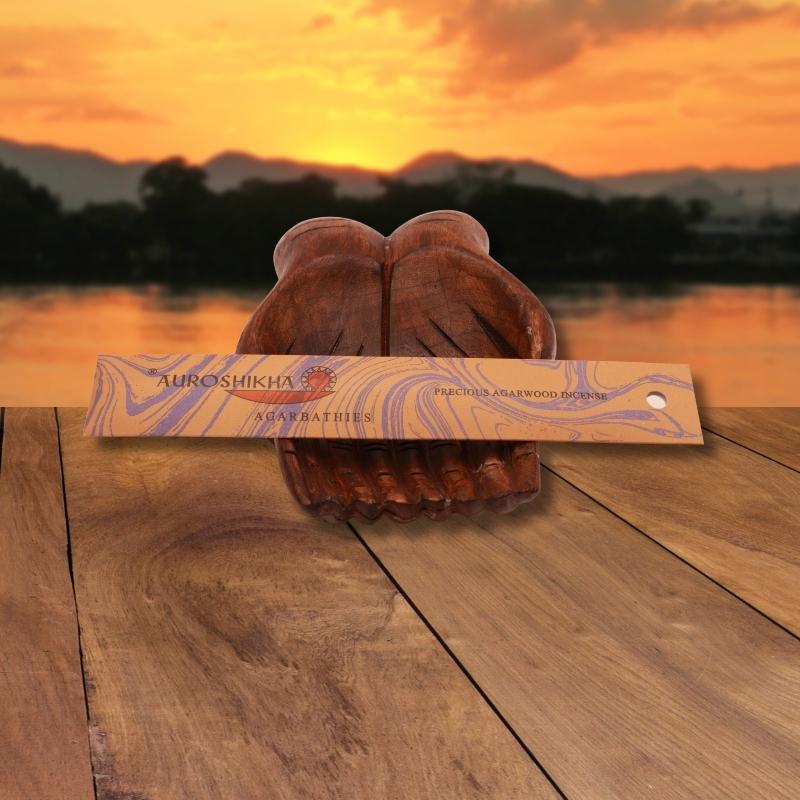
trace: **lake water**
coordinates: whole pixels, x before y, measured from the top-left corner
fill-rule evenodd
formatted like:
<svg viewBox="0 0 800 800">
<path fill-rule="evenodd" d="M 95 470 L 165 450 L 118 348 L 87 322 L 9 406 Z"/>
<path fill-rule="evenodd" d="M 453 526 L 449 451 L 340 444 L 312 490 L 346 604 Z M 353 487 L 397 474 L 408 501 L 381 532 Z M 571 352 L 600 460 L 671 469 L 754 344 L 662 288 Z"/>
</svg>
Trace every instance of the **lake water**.
<svg viewBox="0 0 800 800">
<path fill-rule="evenodd" d="M 606 285 L 534 287 L 555 319 L 559 342 L 558 357 L 634 361 L 690 363 L 697 386 L 699 400 L 702 405 L 797 405 L 800 394 L 800 287 L 678 285 L 657 293 L 639 287 Z M 0 289 L 0 405 L 87 405 L 95 356 L 99 353 L 232 352 L 245 322 L 265 292 L 261 291 L 224 291 L 174 292 L 160 286 L 143 287 L 37 288 Z"/>
</svg>

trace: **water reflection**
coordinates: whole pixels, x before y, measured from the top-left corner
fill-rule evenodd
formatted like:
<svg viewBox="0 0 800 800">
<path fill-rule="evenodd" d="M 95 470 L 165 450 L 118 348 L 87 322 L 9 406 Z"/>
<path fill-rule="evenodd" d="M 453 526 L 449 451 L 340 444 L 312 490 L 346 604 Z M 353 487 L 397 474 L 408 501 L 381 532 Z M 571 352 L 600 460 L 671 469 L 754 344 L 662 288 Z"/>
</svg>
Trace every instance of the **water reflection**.
<svg viewBox="0 0 800 800">
<path fill-rule="evenodd" d="M 559 357 L 634 361 L 690 363 L 698 385 L 701 403 L 712 405 L 795 405 L 800 394 L 800 292 L 797 287 L 677 285 L 541 284 L 533 288 L 549 309 L 557 326 Z M 0 290 L 0 403 L 7 405 L 86 405 L 96 353 L 224 352 L 233 350 L 243 325 L 269 287 L 259 290 L 171 290 L 161 286 L 66 288 L 18 287 Z"/>
</svg>

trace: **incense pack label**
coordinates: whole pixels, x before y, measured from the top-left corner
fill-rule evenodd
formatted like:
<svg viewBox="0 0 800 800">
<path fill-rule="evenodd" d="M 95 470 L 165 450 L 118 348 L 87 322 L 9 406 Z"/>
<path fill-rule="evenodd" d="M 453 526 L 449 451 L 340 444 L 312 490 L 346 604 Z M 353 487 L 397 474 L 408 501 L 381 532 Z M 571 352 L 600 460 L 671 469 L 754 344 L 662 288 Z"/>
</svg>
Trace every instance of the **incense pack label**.
<svg viewBox="0 0 800 800">
<path fill-rule="evenodd" d="M 84 433 L 95 436 L 157 436 L 385 439 L 528 440 L 702 444 L 702 436 L 690 372 L 687 365 L 610 362 L 468 358 L 183 354 L 157 355 L 101 355 L 98 360 Z"/>
</svg>

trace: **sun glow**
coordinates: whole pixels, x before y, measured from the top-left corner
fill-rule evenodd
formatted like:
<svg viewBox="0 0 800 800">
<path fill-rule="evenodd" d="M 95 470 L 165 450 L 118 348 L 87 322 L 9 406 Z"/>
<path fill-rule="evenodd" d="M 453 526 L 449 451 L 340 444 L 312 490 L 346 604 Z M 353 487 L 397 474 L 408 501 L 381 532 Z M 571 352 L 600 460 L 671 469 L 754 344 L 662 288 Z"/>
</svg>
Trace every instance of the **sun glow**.
<svg viewBox="0 0 800 800">
<path fill-rule="evenodd" d="M 394 166 L 386 155 L 380 153 L 378 149 L 368 142 L 360 143 L 345 143 L 339 144 L 322 142 L 319 147 L 313 147 L 297 156 L 300 160 L 339 166 L 353 166 L 370 169 L 387 169 Z"/>
</svg>

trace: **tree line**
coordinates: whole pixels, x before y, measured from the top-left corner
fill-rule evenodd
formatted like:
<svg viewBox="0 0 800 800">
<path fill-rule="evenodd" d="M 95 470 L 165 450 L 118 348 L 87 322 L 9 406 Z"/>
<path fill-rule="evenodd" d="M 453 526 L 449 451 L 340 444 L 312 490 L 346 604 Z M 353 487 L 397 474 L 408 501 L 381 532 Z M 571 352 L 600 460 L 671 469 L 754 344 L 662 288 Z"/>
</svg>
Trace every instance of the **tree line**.
<svg viewBox="0 0 800 800">
<path fill-rule="evenodd" d="M 492 255 L 524 280 L 540 282 L 588 279 L 666 282 L 673 280 L 796 280 L 800 274 L 800 213 L 789 219 L 762 218 L 763 236 L 709 236 L 701 232 L 710 210 L 701 200 L 682 206 L 664 197 L 577 197 L 563 192 L 516 184 L 512 174 L 485 176 L 464 173 L 441 183 L 412 185 L 396 180 L 384 179 L 381 194 L 372 198 L 337 196 L 335 182 L 313 174 L 294 181 L 247 180 L 235 189 L 218 192 L 210 190 L 204 170 L 175 157 L 150 167 L 140 181 L 140 202 L 91 203 L 78 210 L 64 209 L 50 190 L 33 184 L 18 171 L 0 165 L 0 264 L 3 282 L 112 283 L 163 282 L 179 285 L 263 285 L 274 281 L 271 254 L 280 236 L 298 221 L 319 215 L 355 218 L 386 234 L 416 214 L 446 208 L 462 210 L 478 219 L 489 232 Z"/>
</svg>

